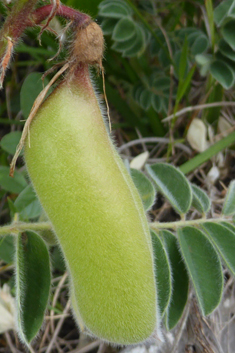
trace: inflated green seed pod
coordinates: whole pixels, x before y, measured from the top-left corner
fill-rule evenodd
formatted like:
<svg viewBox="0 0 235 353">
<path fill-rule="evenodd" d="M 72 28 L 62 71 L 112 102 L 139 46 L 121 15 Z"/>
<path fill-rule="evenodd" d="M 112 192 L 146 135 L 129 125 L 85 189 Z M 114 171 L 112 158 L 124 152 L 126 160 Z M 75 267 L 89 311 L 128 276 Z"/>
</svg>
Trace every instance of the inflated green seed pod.
<svg viewBox="0 0 235 353">
<path fill-rule="evenodd" d="M 53 226 L 54 230 L 62 249 L 70 276 L 70 292 L 74 314 L 81 329 L 108 342 L 125 345 L 144 341 L 155 331 L 157 324 L 157 305 L 152 246 L 147 220 L 140 197 L 111 140 L 89 77 L 88 64 L 78 66 L 76 71 L 60 84 L 43 104 L 34 119 L 30 128 L 30 145 L 26 140 L 25 149 L 25 159 L 28 171 L 36 192 L 43 207 Z"/>
</svg>

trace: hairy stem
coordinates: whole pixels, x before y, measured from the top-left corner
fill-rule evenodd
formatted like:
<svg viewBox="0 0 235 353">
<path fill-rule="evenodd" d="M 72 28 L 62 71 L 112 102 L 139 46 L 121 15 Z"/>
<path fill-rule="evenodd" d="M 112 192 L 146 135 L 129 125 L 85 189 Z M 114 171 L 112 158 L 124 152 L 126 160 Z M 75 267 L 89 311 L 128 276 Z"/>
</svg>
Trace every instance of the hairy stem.
<svg viewBox="0 0 235 353">
<path fill-rule="evenodd" d="M 91 21 L 91 19 L 89 15 L 80 12 L 64 5 L 60 5 L 55 14 L 69 20 L 74 21 L 75 24 L 80 27 L 86 27 Z M 39 24 L 44 20 L 49 17 L 50 14 L 54 6 L 50 5 L 46 5 L 44 6 L 39 8 L 34 11 L 28 24 L 28 26 L 32 26 L 36 24 Z"/>
<path fill-rule="evenodd" d="M 1 62 L 8 48 L 9 42 L 8 38 L 10 38 L 14 45 L 18 41 L 26 27 L 28 26 L 29 19 L 31 15 L 34 10 L 35 5 L 37 4 L 38 0 L 17 0 L 12 8 L 10 15 L 7 18 L 0 32 L 0 60 Z"/>
<path fill-rule="evenodd" d="M 23 232 L 27 230 L 29 231 L 31 230 L 36 231 L 51 230 L 52 228 L 52 226 L 50 222 L 38 222 L 34 223 L 18 222 L 14 222 L 14 223 L 0 227 L 0 236 L 2 236 L 12 234 L 16 234 L 16 236 L 19 232 Z"/>
<path fill-rule="evenodd" d="M 204 218 L 193 220 L 182 220 L 174 222 L 154 222 L 149 224 L 152 229 L 157 231 L 163 229 L 173 229 L 175 230 L 180 227 L 187 226 L 198 226 L 201 224 L 209 222 L 218 223 L 226 221 L 226 222 L 233 223 L 232 217 L 228 218 L 222 217 L 220 218 L 212 219 L 204 219 Z M 11 224 L 0 227 L 0 236 L 12 234 L 18 234 L 19 232 L 23 232 L 28 230 L 39 231 L 48 230 L 52 230 L 52 226 L 50 222 L 38 222 L 34 223 L 20 222 L 14 222 Z"/>
<path fill-rule="evenodd" d="M 209 222 L 218 223 L 222 222 L 226 222 L 233 223 L 233 222 L 232 218 L 228 218 L 222 217 L 221 218 L 217 218 L 205 219 L 204 218 L 193 220 L 182 220 L 174 222 L 154 222 L 150 224 L 150 226 L 152 229 L 157 231 L 163 229 L 173 229 L 175 230 L 180 227 L 187 226 L 198 226 L 201 224 Z"/>
</svg>

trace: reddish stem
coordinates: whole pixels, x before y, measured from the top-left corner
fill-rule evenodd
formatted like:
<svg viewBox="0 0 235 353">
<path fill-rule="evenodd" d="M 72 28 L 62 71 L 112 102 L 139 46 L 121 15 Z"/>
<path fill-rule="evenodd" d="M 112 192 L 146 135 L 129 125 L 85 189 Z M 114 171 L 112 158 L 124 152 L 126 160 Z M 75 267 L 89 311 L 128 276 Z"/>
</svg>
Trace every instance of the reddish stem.
<svg viewBox="0 0 235 353">
<path fill-rule="evenodd" d="M 21 36 L 23 32 L 27 26 L 28 19 L 30 15 L 33 11 L 36 4 L 38 0 L 26 0 L 24 1 L 17 1 L 13 7 L 10 14 L 7 18 L 1 29 L 0 34 L 0 62 L 3 57 L 7 49 L 8 42 L 7 38 L 10 38 L 13 44 L 17 42 Z"/>
<path fill-rule="evenodd" d="M 64 5 L 60 5 L 58 9 L 55 14 L 64 18 L 71 20 L 75 22 L 77 26 L 82 27 L 84 27 L 91 22 L 91 17 L 86 14 L 80 12 Z M 39 24 L 49 16 L 54 6 L 50 5 L 46 5 L 37 9 L 34 11 L 28 24 L 28 26 L 34 26 L 35 24 Z"/>
</svg>

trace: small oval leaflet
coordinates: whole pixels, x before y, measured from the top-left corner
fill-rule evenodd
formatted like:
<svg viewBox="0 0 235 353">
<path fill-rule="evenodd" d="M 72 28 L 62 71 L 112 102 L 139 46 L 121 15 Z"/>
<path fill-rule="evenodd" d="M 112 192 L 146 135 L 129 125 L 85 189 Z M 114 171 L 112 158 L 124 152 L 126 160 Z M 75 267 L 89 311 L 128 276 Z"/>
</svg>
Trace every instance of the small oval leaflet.
<svg viewBox="0 0 235 353">
<path fill-rule="evenodd" d="M 230 184 L 228 189 L 224 204 L 222 211 L 222 215 L 223 214 L 227 216 L 232 215 L 235 213 L 235 180 L 233 180 Z"/>
<path fill-rule="evenodd" d="M 140 27 L 136 27 L 136 35 L 135 39 L 134 44 L 131 48 L 127 49 L 123 54 L 124 57 L 132 57 L 137 55 L 138 56 L 142 54 L 144 50 L 146 45 L 145 40 L 145 34 L 142 28 Z"/>
<path fill-rule="evenodd" d="M 193 197 L 192 206 L 197 209 L 200 213 L 207 213 L 209 210 L 211 206 L 211 203 L 209 198 L 205 192 L 200 188 L 197 186 L 193 184 L 191 184 L 193 195 Z"/>
<path fill-rule="evenodd" d="M 21 132 L 19 131 L 14 131 L 12 132 L 11 132 L 2 137 L 0 144 L 1 148 L 8 153 L 12 155 L 14 155 L 17 146 L 20 140 L 21 136 Z M 22 156 L 22 151 L 21 154 Z"/>
<path fill-rule="evenodd" d="M 116 27 L 117 21 L 116 19 L 108 18 L 102 21 L 101 27 L 104 35 L 111 35 L 113 32 L 115 25 Z"/>
<path fill-rule="evenodd" d="M 42 210 L 40 203 L 35 193 L 31 184 L 29 184 L 18 196 L 15 201 L 14 204 L 20 214 L 20 219 L 26 220 L 38 217 L 41 214 Z"/>
<path fill-rule="evenodd" d="M 24 118 L 28 118 L 30 112 L 32 107 L 35 100 L 42 90 L 43 86 L 47 85 L 49 81 L 47 77 L 43 82 L 42 79 L 42 74 L 38 72 L 33 72 L 28 75 L 24 81 L 20 92 L 20 102 L 21 108 Z M 30 96 L 29 94 L 30 91 Z"/>
<path fill-rule="evenodd" d="M 206 51 L 209 45 L 209 41 L 206 35 L 205 34 L 201 34 L 201 35 L 197 37 L 192 46 L 191 49 L 192 54 L 195 55 L 201 54 Z"/>
<path fill-rule="evenodd" d="M 119 6 L 123 8 L 125 8 L 127 14 L 128 13 L 130 15 L 132 14 L 132 10 L 125 0 L 104 0 L 99 3 L 98 8 L 101 9 L 104 7 L 106 7 L 107 4 L 112 5 Z M 97 0 L 99 1 L 101 0 Z M 112 10 L 112 7 L 111 8 Z"/>
<path fill-rule="evenodd" d="M 217 306 L 220 302 L 223 289 L 223 278 L 221 262 L 213 246 L 201 230 L 188 226 L 177 230 L 180 247 L 185 263 L 193 284 L 201 310 L 204 315 L 209 315 Z"/>
<path fill-rule="evenodd" d="M 151 104 L 152 92 L 146 89 L 141 93 L 140 100 L 140 105 L 141 105 L 143 109 L 148 110 L 150 108 Z"/>
<path fill-rule="evenodd" d="M 121 42 L 126 41 L 134 37 L 136 33 L 136 26 L 133 20 L 129 18 L 123 18 L 119 20 L 115 27 L 112 35 L 112 39 L 116 41 Z"/>
<path fill-rule="evenodd" d="M 153 107 L 155 111 L 159 113 L 161 110 L 161 97 L 152 93 L 152 95 L 151 102 Z"/>
<path fill-rule="evenodd" d="M 217 224 L 212 222 L 207 222 L 202 225 L 203 228 L 209 236 L 211 240 L 215 245 L 219 253 L 226 264 L 227 267 L 229 268 L 233 275 L 235 275 L 235 255 L 234 257 L 235 251 L 235 229 L 232 225 L 225 226 L 221 224 Z"/>
<path fill-rule="evenodd" d="M 112 2 L 114 3 L 108 2 L 108 3 L 101 6 L 98 7 L 100 7 L 99 14 L 100 16 L 114 18 L 121 18 L 129 16 L 131 12 L 130 11 L 127 6 L 123 5 L 123 4 L 120 0 L 120 4 L 119 2 Z"/>
<path fill-rule="evenodd" d="M 149 210 L 153 205 L 155 200 L 155 190 L 150 180 L 140 171 L 135 169 L 131 169 L 131 176 L 137 189 L 138 189 L 140 195 L 144 206 L 145 211 Z"/>
<path fill-rule="evenodd" d="M 0 187 L 6 191 L 17 194 L 21 192 L 27 185 L 27 183 L 23 175 L 17 171 L 15 171 L 14 176 L 13 178 L 9 176 L 10 170 L 10 168 L 6 166 L 0 166 Z"/>
<path fill-rule="evenodd" d="M 228 58 L 233 61 L 235 61 L 235 52 L 230 46 L 223 38 L 219 43 L 219 48 L 221 53 Z"/>
<path fill-rule="evenodd" d="M 226 1 L 222 1 L 214 10 L 214 20 L 217 26 L 221 26 L 221 25 L 226 18 L 229 13 L 234 1 L 232 0 L 224 0 Z"/>
<path fill-rule="evenodd" d="M 180 214 L 187 213 L 191 205 L 192 199 L 192 191 L 190 185 L 188 181 L 181 171 L 180 171 L 171 165 L 166 164 L 162 163 L 158 163 L 151 166 L 147 165 L 146 168 L 147 171 L 156 184 L 157 188 L 168 200 L 174 209 Z"/>
<path fill-rule="evenodd" d="M 137 38 L 137 34 L 135 34 L 133 38 L 132 36 L 130 39 L 123 41 L 119 42 L 117 41 L 112 45 L 112 49 L 117 51 L 120 52 L 124 52 L 126 50 L 130 50 L 135 44 L 135 42 Z"/>
<path fill-rule="evenodd" d="M 153 248 L 155 264 L 155 273 L 157 286 L 158 300 L 159 309 L 162 317 L 169 304 L 172 292 L 171 273 L 170 266 L 167 254 L 164 248 L 159 236 L 152 230 L 151 232 Z"/>
<path fill-rule="evenodd" d="M 232 70 L 228 64 L 223 61 L 219 60 L 215 60 L 210 66 L 210 71 L 212 76 L 226 89 L 228 89 L 232 87 L 234 83 L 234 75 Z"/>
<path fill-rule="evenodd" d="M 181 317 L 183 313 L 188 297 L 188 293 L 189 281 L 186 269 L 180 253 L 178 248 L 177 241 L 176 237 L 170 232 L 166 230 L 160 231 L 160 236 L 162 240 L 166 250 L 169 260 L 172 277 L 174 280 L 172 284 L 172 289 L 170 302 L 166 311 L 165 320 L 167 329 L 170 330 L 177 324 Z"/>
<path fill-rule="evenodd" d="M 234 32 L 235 20 L 230 20 L 232 21 L 227 22 L 223 27 L 221 31 L 224 39 L 230 46 L 234 51 L 235 49 L 235 41 Z"/>
<path fill-rule="evenodd" d="M 26 232 L 18 235 L 16 249 L 16 285 L 18 313 L 18 332 L 23 341 L 28 345 L 34 338 L 37 334 L 42 324 L 49 297 L 51 277 L 50 273 L 49 252 L 44 242 L 35 232 Z"/>
</svg>

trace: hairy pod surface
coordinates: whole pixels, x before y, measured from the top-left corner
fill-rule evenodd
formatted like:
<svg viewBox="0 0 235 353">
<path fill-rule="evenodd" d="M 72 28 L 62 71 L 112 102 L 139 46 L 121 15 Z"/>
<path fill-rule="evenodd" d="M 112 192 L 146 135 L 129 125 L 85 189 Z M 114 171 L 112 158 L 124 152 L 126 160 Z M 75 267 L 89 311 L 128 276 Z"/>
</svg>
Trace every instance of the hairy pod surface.
<svg viewBox="0 0 235 353">
<path fill-rule="evenodd" d="M 145 340 L 155 331 L 157 319 L 157 304 L 152 245 L 147 220 L 140 197 L 108 134 L 90 79 L 87 65 L 82 65 L 73 76 L 62 82 L 42 105 L 32 123 L 30 130 L 30 146 L 26 140 L 25 149 L 25 159 L 29 175 L 42 205 L 52 224 L 62 249 L 70 275 L 72 306 L 79 326 L 86 329 L 89 333 L 109 342 L 117 344 L 134 344 Z"/>
</svg>

